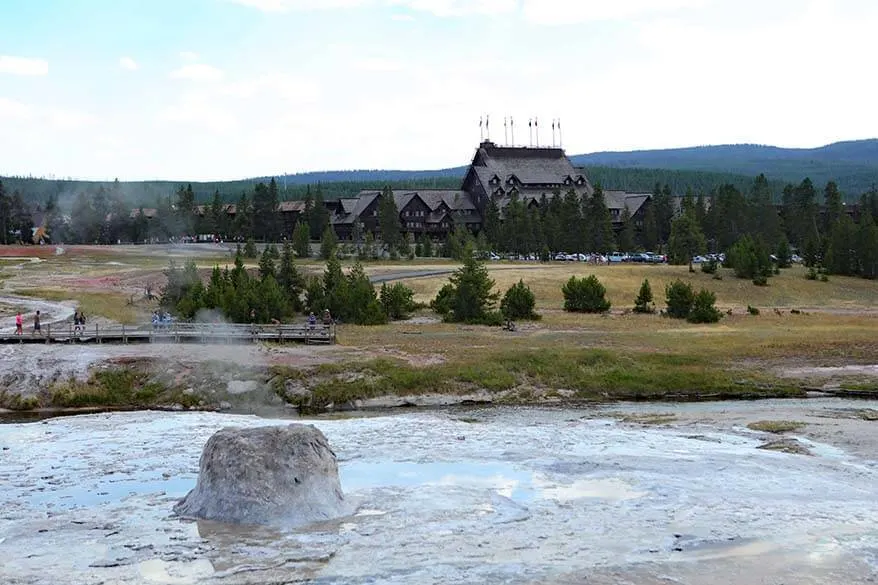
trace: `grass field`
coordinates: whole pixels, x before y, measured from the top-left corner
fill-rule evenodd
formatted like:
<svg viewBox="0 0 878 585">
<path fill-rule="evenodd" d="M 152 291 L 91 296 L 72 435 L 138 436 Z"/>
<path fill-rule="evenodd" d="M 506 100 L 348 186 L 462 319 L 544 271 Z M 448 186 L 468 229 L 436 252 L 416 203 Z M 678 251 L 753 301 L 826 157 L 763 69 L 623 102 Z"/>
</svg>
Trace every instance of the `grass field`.
<svg viewBox="0 0 878 585">
<path fill-rule="evenodd" d="M 340 326 L 339 343 L 345 350 L 345 360 L 324 371 L 314 393 L 320 403 L 346 398 L 418 392 L 464 393 L 476 389 L 498 391 L 565 390 L 582 399 L 627 398 L 631 399 L 780 396 L 797 395 L 809 381 L 805 375 L 793 380 L 778 375 L 783 368 L 876 363 L 878 345 L 878 282 L 831 276 L 829 282 L 807 281 L 803 267 L 793 267 L 770 279 L 768 287 L 758 287 L 723 270 L 721 281 L 701 272 L 689 273 L 687 267 L 631 265 L 592 266 L 579 263 L 513 264 L 502 262 L 487 265 L 499 293 L 520 279 L 534 290 L 542 321 L 519 323 L 515 333 L 495 328 L 440 323 L 426 310 L 414 320 L 375 327 Z M 168 254 L 124 246 L 119 251 L 103 248 L 78 250 L 62 256 L 44 256 L 39 263 L 0 264 L 0 277 L 6 291 L 54 301 L 74 300 L 89 317 L 99 316 L 122 323 L 146 322 L 153 307 L 141 299 L 145 281 L 161 282 L 161 271 L 167 266 Z M 657 307 L 664 307 L 664 285 L 677 278 L 716 292 L 718 308 L 733 310 L 716 325 L 694 325 L 660 316 L 628 313 L 644 277 L 650 279 Z M 416 300 L 427 303 L 448 280 L 448 275 L 406 279 L 405 273 L 455 270 L 457 263 L 438 261 L 368 263 L 368 274 L 397 277 L 416 292 Z M 564 313 L 561 287 L 570 277 L 595 274 L 605 286 L 614 310 L 605 316 Z M 191 256 L 203 269 L 232 262 L 228 255 L 208 249 L 208 253 L 176 254 L 180 263 Z M 850 376 L 843 380 L 849 386 L 874 387 L 875 380 Z M 322 261 L 299 262 L 303 273 L 322 273 Z M 749 304 L 762 310 L 760 315 L 748 315 L 745 309 Z M 342 372 L 358 374 L 353 377 L 339 376 Z"/>
<path fill-rule="evenodd" d="M 606 288 L 608 297 L 615 309 L 632 308 L 643 278 L 649 279 L 657 304 L 663 304 L 665 286 L 676 278 L 691 283 L 694 289 L 706 288 L 716 293 L 718 308 L 746 308 L 747 304 L 759 307 L 878 308 L 878 282 L 846 277 L 832 277 L 827 283 L 805 279 L 806 268 L 798 266 L 783 271 L 769 280 L 769 286 L 759 287 L 746 280 L 735 278 L 729 270 L 719 269 L 723 280 L 717 280 L 711 275 L 700 272 L 690 273 L 686 266 L 624 264 L 605 266 L 593 266 L 580 263 L 557 263 L 518 266 L 499 263 L 487 266 L 498 290 L 502 291 L 522 279 L 535 293 L 539 308 L 560 308 L 564 305 L 560 287 L 572 276 L 596 275 Z M 446 276 L 402 280 L 414 290 L 418 301 L 429 302 L 447 280 Z"/>
</svg>

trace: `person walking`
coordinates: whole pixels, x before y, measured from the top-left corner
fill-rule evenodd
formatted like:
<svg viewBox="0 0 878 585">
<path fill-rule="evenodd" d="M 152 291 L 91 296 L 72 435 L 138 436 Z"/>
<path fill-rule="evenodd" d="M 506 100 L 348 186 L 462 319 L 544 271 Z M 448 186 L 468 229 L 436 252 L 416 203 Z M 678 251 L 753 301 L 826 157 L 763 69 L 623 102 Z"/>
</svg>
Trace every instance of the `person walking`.
<svg viewBox="0 0 878 585">
<path fill-rule="evenodd" d="M 23 320 L 21 312 L 19 310 L 16 316 L 16 330 L 15 334 L 18 335 L 22 335 L 23 333 Z"/>
<path fill-rule="evenodd" d="M 42 337 L 41 330 L 41 314 L 39 310 L 37 310 L 34 316 L 33 327 L 33 333 L 34 335 L 38 334 Z"/>
</svg>

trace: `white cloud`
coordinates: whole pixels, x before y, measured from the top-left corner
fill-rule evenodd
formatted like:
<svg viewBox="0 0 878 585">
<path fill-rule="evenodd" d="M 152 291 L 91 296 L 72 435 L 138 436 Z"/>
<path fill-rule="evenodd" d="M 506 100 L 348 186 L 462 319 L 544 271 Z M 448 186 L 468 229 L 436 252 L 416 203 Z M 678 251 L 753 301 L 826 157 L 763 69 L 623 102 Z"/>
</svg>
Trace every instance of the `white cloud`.
<svg viewBox="0 0 878 585">
<path fill-rule="evenodd" d="M 222 79 L 224 75 L 223 71 L 210 65 L 201 63 L 192 63 L 181 67 L 171 72 L 170 77 L 176 79 L 183 79 L 191 81 L 201 82 L 218 81 Z"/>
<path fill-rule="evenodd" d="M 182 60 L 189 63 L 197 62 L 200 59 L 199 54 L 191 51 L 182 51 L 178 54 Z"/>
<path fill-rule="evenodd" d="M 126 70 L 131 71 L 137 70 L 139 67 L 137 63 L 133 58 L 125 56 L 119 59 L 119 63 L 120 67 Z"/>
<path fill-rule="evenodd" d="M 312 10 L 323 9 L 346 8 L 367 4 L 371 0 L 226 0 L 228 1 L 248 7 L 254 8 L 264 12 L 274 13 L 285 12 L 296 10 Z"/>
<path fill-rule="evenodd" d="M 30 106 L 21 102 L 7 98 L 0 97 L 0 120 L 6 119 L 13 120 L 22 120 L 28 118 L 33 113 L 33 108 Z"/>
<path fill-rule="evenodd" d="M 238 120 L 233 114 L 223 107 L 216 104 L 214 99 L 209 95 L 202 93 L 188 93 L 183 96 L 179 102 L 165 108 L 158 112 L 156 119 L 160 121 L 190 125 L 208 130 L 213 133 L 221 134 L 230 132 L 238 128 Z"/>
<path fill-rule="evenodd" d="M 412 10 L 426 12 L 442 17 L 451 17 L 473 15 L 497 15 L 514 13 L 518 8 L 519 0 L 387 0 L 390 5 L 407 7 Z"/>
<path fill-rule="evenodd" d="M 0 55 L 0 73 L 25 76 L 44 76 L 48 74 L 49 66 L 47 61 L 43 59 L 28 58 L 15 56 Z"/>
<path fill-rule="evenodd" d="M 91 125 L 98 120 L 94 115 L 78 110 L 70 108 L 28 104 L 12 99 L 0 97 L 0 121 L 7 121 L 17 124 L 26 124 L 33 130 L 56 130 L 60 131 L 75 130 Z"/>
<path fill-rule="evenodd" d="M 708 4 L 710 0 L 547 0 L 523 0 L 522 11 L 525 18 L 530 22 L 547 25 L 580 24 L 584 22 L 619 21 L 652 17 L 688 9 L 701 8 Z"/>
<path fill-rule="evenodd" d="M 399 71 L 403 68 L 401 63 L 391 59 L 379 58 L 364 58 L 355 61 L 353 64 L 354 68 L 362 71 L 373 72 L 392 72 Z"/>
</svg>

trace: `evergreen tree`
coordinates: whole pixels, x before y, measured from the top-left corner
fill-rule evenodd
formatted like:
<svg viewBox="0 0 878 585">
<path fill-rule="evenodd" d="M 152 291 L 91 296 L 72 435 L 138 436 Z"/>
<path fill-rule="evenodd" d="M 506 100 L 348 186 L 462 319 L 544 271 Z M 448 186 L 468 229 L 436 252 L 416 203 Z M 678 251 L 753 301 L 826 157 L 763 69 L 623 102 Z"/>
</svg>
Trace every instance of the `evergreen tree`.
<svg viewBox="0 0 878 585">
<path fill-rule="evenodd" d="M 10 239 L 9 239 L 11 227 L 11 202 L 5 191 L 2 181 L 0 181 L 0 231 L 0 243 L 5 245 L 9 243 Z"/>
<path fill-rule="evenodd" d="M 378 205 L 378 221 L 383 241 L 389 252 L 390 251 L 398 248 L 401 242 L 401 227 L 398 210 L 395 201 L 391 187 L 385 187 L 380 197 Z"/>
<path fill-rule="evenodd" d="M 318 183 L 315 189 L 315 194 L 312 208 L 310 212 L 310 222 L 309 226 L 310 232 L 310 236 L 315 239 L 322 239 L 324 232 L 330 225 L 330 214 L 325 204 L 322 185 Z"/>
<path fill-rule="evenodd" d="M 851 276 L 856 274 L 859 270 L 857 232 L 856 226 L 848 214 L 843 214 L 832 227 L 825 262 L 825 268 L 832 274 Z"/>
<path fill-rule="evenodd" d="M 345 319 L 348 301 L 348 281 L 344 276 L 340 262 L 336 256 L 332 255 L 327 261 L 323 277 L 323 308 L 329 309 L 332 315 L 337 318 Z M 311 310 L 315 310 L 313 305 L 311 305 Z"/>
<path fill-rule="evenodd" d="M 841 194 L 836 183 L 830 180 L 825 187 L 824 192 L 824 198 L 825 212 L 823 216 L 822 234 L 826 235 L 830 234 L 833 228 L 844 214 L 844 207 Z"/>
<path fill-rule="evenodd" d="M 452 321 L 457 322 L 489 324 L 497 320 L 490 317 L 499 295 L 493 291 L 494 281 L 490 278 L 487 267 L 470 253 L 463 253 L 463 266 L 453 273 L 449 280 L 450 288 L 449 311 L 448 318 Z"/>
<path fill-rule="evenodd" d="M 301 258 L 306 258 L 310 257 L 310 229 L 308 223 L 304 222 L 300 222 L 295 225 L 292 237 L 294 250 L 297 256 Z"/>
<path fill-rule="evenodd" d="M 493 198 L 490 197 L 485 207 L 483 229 L 489 243 L 496 249 L 502 249 L 503 245 L 501 231 L 501 223 L 499 210 Z"/>
<path fill-rule="evenodd" d="M 224 237 L 226 229 L 226 215 L 219 190 L 215 190 L 209 212 L 205 214 L 209 220 L 209 228 L 205 233 L 211 233 L 217 236 Z"/>
<path fill-rule="evenodd" d="M 535 312 L 535 296 L 529 287 L 519 280 L 519 282 L 511 286 L 506 292 L 501 300 L 500 309 L 503 316 L 507 319 L 511 320 L 515 319 L 536 320 L 541 317 Z"/>
<path fill-rule="evenodd" d="M 878 229 L 871 213 L 863 211 L 857 231 L 857 254 L 859 274 L 864 278 L 873 279 L 878 278 Z"/>
<path fill-rule="evenodd" d="M 320 257 L 325 260 L 336 257 L 336 250 L 338 246 L 338 240 L 333 229 L 328 229 L 323 232 L 320 249 Z"/>
<path fill-rule="evenodd" d="M 427 234 L 423 240 L 423 256 L 429 258 L 433 258 L 433 247 L 431 235 Z"/>
<path fill-rule="evenodd" d="M 611 216 L 606 204 L 601 186 L 596 184 L 592 196 L 588 198 L 587 209 L 585 214 L 590 240 L 588 244 L 589 250 L 593 252 L 605 253 L 613 251 L 615 244 Z"/>
<path fill-rule="evenodd" d="M 655 309 L 653 303 L 653 296 L 648 279 L 644 279 L 641 286 L 638 294 L 635 300 L 634 312 L 639 313 L 654 313 Z"/>
<path fill-rule="evenodd" d="M 673 220 L 669 244 L 669 261 L 673 264 L 689 264 L 691 270 L 693 256 L 706 252 L 706 240 L 694 215 L 694 211 L 689 211 Z"/>
<path fill-rule="evenodd" d="M 349 322 L 362 325 L 375 325 L 387 322 L 388 317 L 379 301 L 373 285 L 365 273 L 361 264 L 357 261 L 347 276 L 346 297 L 343 307 L 340 308 L 338 313 L 332 312 L 339 315 Z"/>
<path fill-rule="evenodd" d="M 242 192 L 235 209 L 235 236 L 241 240 L 249 239 L 253 237 L 253 208 L 247 195 L 246 192 Z"/>
<path fill-rule="evenodd" d="M 636 235 L 634 222 L 631 217 L 627 204 L 623 209 L 621 219 L 623 227 L 619 234 L 618 241 L 618 248 L 621 252 L 628 253 L 635 251 L 635 239 Z"/>
<path fill-rule="evenodd" d="M 754 179 L 748 202 L 748 230 L 751 235 L 759 237 L 765 242 L 773 245 L 781 240 L 781 231 L 780 220 L 772 200 L 771 189 L 765 174 L 761 174 Z"/>
<path fill-rule="evenodd" d="M 194 224 L 195 198 L 191 183 L 186 188 L 180 187 L 177 191 L 177 201 L 176 208 L 178 220 L 178 231 L 176 235 L 192 235 Z M 101 207 L 99 203 L 95 207 L 97 208 Z"/>
<path fill-rule="evenodd" d="M 643 228 L 641 236 L 641 243 L 643 248 L 648 251 L 653 251 L 657 249 L 659 238 L 654 204 L 651 202 L 647 202 L 645 212 L 644 210 Z"/>
<path fill-rule="evenodd" d="M 277 278 L 277 273 L 275 261 L 277 255 L 277 251 L 273 244 L 265 247 L 259 261 L 259 273 L 262 280 L 270 276 L 273 278 Z"/>
<path fill-rule="evenodd" d="M 290 242 L 286 242 L 283 246 L 277 280 L 282 290 L 288 299 L 291 307 L 293 311 L 297 312 L 301 310 L 301 297 L 304 286 L 304 280 L 296 268 L 294 260 L 294 252 L 293 247 Z"/>
</svg>

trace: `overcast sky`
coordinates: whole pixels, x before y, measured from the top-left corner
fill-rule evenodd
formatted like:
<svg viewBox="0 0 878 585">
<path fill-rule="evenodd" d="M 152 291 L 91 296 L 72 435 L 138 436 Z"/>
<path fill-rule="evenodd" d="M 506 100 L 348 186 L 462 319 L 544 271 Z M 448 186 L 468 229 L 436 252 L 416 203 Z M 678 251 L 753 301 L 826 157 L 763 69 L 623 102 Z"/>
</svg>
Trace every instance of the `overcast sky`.
<svg viewBox="0 0 878 585">
<path fill-rule="evenodd" d="M 490 113 L 492 139 L 503 143 L 503 116 L 514 116 L 517 144 L 528 143 L 527 119 L 538 116 L 542 143 L 551 143 L 551 119 L 560 117 L 567 153 L 748 142 L 800 147 L 878 136 L 874 36 L 878 26 L 878 2 L 871 0 L 259 0 L 2 0 L 0 11 L 0 174 L 93 178 L 225 179 L 319 170 L 376 168 L 423 169 L 465 165 L 479 142 L 479 117 Z"/>
</svg>

